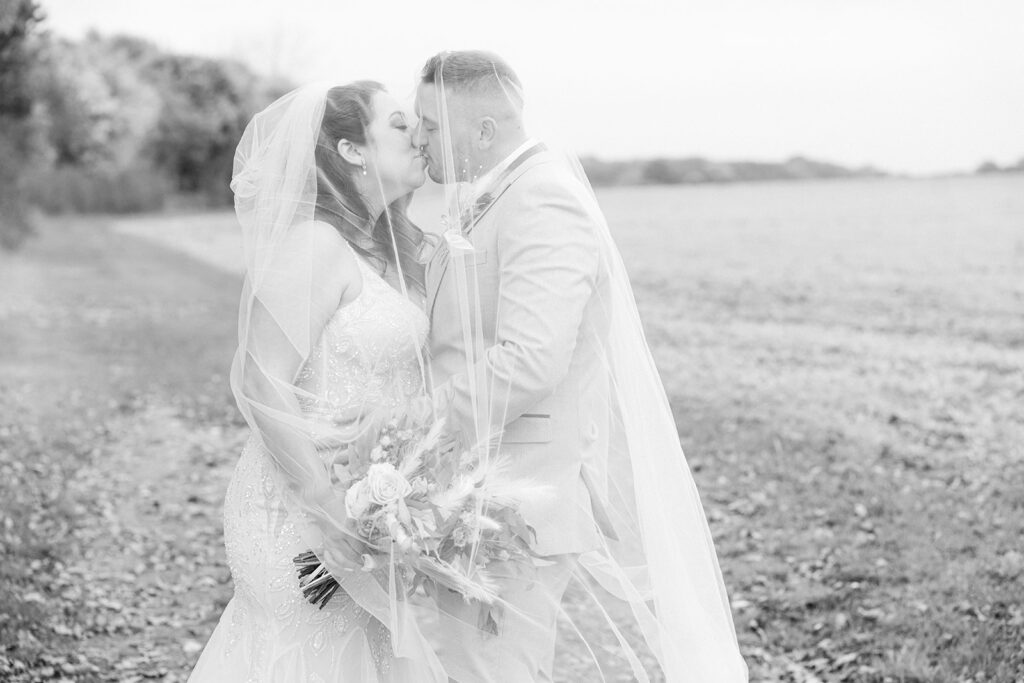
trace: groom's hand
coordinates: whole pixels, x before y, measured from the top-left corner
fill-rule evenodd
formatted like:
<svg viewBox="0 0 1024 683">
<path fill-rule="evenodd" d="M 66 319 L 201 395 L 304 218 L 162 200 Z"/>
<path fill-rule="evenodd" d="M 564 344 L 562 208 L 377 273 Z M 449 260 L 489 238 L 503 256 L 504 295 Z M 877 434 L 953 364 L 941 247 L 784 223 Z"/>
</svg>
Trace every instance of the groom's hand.
<svg viewBox="0 0 1024 683">
<path fill-rule="evenodd" d="M 444 460 L 454 460 L 460 455 L 463 448 L 458 434 L 446 430 L 442 435 L 439 443 L 438 450 L 440 457 Z"/>
<path fill-rule="evenodd" d="M 442 459 L 455 459 L 465 447 L 459 425 L 455 423 L 451 410 L 452 385 L 450 381 L 441 385 L 434 390 L 431 398 L 434 415 L 439 419 L 444 419 L 446 423 L 438 448 L 438 452 Z"/>
</svg>

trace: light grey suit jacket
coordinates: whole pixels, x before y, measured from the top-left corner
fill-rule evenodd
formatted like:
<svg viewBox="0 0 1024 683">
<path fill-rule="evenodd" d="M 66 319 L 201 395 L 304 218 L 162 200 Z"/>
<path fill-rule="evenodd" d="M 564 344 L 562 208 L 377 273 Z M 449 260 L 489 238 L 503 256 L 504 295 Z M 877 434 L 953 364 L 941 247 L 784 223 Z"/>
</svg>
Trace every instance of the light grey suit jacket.
<svg viewBox="0 0 1024 683">
<path fill-rule="evenodd" d="M 436 400 L 469 443 L 477 440 L 469 376 L 489 399 L 498 426 L 504 422 L 500 451 L 513 457 L 513 473 L 553 485 L 556 494 L 543 503 L 524 503 L 520 512 L 537 533 L 536 550 L 543 555 L 582 552 L 598 547 L 600 532 L 594 518 L 603 521 L 602 510 L 592 507 L 591 489 L 605 484 L 593 478 L 608 453 L 608 375 L 600 365 L 600 344 L 607 338 L 602 296 L 607 284 L 600 275 L 598 227 L 584 200 L 588 189 L 548 152 L 540 152 L 526 159 L 490 192 L 496 198 L 467 231 L 475 252 L 467 258 L 468 288 L 478 294 L 480 318 L 468 307 L 483 335 L 484 344 L 468 368 L 462 322 L 467 306 L 460 311 L 456 265 L 443 245 L 427 267 L 427 304 L 431 322 L 430 349 Z"/>
</svg>

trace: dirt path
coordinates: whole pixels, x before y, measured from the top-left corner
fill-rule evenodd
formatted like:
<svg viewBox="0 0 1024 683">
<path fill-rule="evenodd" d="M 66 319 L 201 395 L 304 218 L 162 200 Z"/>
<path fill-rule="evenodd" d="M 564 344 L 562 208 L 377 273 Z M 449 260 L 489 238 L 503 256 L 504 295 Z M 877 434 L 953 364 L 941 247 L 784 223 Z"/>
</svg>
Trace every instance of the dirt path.
<svg viewBox="0 0 1024 683">
<path fill-rule="evenodd" d="M 0 590 L 0 607 L 6 618 L 0 622 L 0 680 L 184 680 L 231 592 L 221 539 L 220 505 L 245 432 L 233 414 L 224 375 L 233 347 L 237 279 L 140 240 L 112 235 L 97 221 L 66 220 L 49 224 L 42 238 L 16 256 L 4 256 L 0 266 L 2 342 L 9 351 L 2 359 L 0 466 L 3 471 L 4 568 Z"/>
</svg>

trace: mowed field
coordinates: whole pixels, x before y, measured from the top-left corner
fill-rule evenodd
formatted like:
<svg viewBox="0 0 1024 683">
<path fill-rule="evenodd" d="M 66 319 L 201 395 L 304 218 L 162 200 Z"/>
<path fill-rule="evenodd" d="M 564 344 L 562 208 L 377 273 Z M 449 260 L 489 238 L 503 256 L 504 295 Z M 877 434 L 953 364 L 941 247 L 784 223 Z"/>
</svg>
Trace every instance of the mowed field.
<svg viewBox="0 0 1024 683">
<path fill-rule="evenodd" d="M 598 195 L 631 274 L 638 303 L 717 542 L 742 647 L 755 681 L 1024 681 L 1024 176 L 917 181 L 887 180 L 608 189 Z M 233 216 L 227 214 L 51 219 L 24 251 L 0 259 L 0 680 L 184 680 L 231 592 L 220 539 L 220 504 L 245 432 L 233 409 L 225 377 L 234 343 L 240 262 Z M 570 644 L 559 657 L 559 681 L 582 681 L 581 654 Z M 429 229 L 438 201 L 428 196 L 414 204 L 414 216 Z"/>
</svg>

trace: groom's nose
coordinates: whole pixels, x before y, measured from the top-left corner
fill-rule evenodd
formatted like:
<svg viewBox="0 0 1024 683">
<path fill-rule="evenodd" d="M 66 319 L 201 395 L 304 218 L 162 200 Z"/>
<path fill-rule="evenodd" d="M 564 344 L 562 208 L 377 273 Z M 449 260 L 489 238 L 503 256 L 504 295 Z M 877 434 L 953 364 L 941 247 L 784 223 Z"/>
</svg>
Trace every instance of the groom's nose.
<svg viewBox="0 0 1024 683">
<path fill-rule="evenodd" d="M 414 145 L 418 148 L 424 147 L 426 143 L 425 136 L 423 136 L 423 127 L 421 122 L 418 122 L 413 130 L 413 141 Z"/>
</svg>

